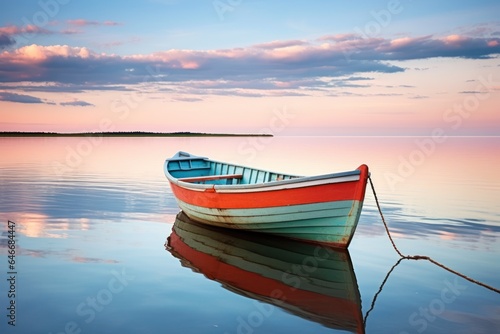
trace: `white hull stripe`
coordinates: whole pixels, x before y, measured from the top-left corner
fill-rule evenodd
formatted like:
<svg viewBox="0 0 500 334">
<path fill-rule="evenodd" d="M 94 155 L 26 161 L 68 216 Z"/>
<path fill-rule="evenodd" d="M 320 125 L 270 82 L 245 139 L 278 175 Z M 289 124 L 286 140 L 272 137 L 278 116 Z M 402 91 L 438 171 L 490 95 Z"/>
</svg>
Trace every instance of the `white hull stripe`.
<svg viewBox="0 0 500 334">
<path fill-rule="evenodd" d="M 196 184 L 180 181 L 176 179 L 171 179 L 174 183 L 183 188 L 195 191 L 203 191 L 206 189 L 214 188 L 218 193 L 246 193 L 251 192 L 274 191 L 307 187 L 330 184 L 359 181 L 360 177 L 359 175 L 352 175 L 348 176 L 320 179 L 315 179 L 309 180 L 301 178 L 286 181 L 295 181 L 293 182 L 280 182 L 278 181 L 258 184 L 240 185 L 220 185 L 200 184 Z"/>
</svg>

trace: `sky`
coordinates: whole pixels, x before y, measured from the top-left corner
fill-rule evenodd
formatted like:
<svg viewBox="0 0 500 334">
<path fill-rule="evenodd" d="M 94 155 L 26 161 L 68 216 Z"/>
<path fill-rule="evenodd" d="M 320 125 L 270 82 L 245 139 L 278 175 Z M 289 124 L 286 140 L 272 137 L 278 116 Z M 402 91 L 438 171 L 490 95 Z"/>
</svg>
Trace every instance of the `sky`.
<svg viewBox="0 0 500 334">
<path fill-rule="evenodd" d="M 335 0 L 299 1 L 221 0 L 22 0 L 3 2 L 0 6 L 0 131 L 92 132 L 105 131 L 203 132 L 222 133 L 269 133 L 274 135 L 373 136 L 440 136 L 500 136 L 500 1 L 475 1 L 379 0 L 349 2 Z"/>
</svg>

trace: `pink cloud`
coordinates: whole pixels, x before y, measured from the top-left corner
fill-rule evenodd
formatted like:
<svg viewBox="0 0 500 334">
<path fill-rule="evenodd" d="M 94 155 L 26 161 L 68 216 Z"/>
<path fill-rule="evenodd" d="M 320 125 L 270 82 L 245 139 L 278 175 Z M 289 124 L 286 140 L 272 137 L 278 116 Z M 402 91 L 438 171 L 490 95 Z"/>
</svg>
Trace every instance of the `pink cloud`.
<svg viewBox="0 0 500 334">
<path fill-rule="evenodd" d="M 66 102 L 61 102 L 60 105 L 63 106 L 78 106 L 82 107 L 93 106 L 95 105 L 93 104 L 85 101 L 74 99 L 72 101 Z"/>
<path fill-rule="evenodd" d="M 115 41 L 103 43 L 100 43 L 99 45 L 106 48 L 115 47 L 120 46 L 125 44 L 136 43 L 141 41 L 141 39 L 137 37 L 134 37 L 127 40 Z"/>
<path fill-rule="evenodd" d="M 0 34 L 11 35 L 9 36 L 24 34 L 31 33 L 35 33 L 49 34 L 54 33 L 48 30 L 35 25 L 27 25 L 23 27 L 13 26 L 15 25 L 8 25 L 10 26 L 0 27 Z"/>
<path fill-rule="evenodd" d="M 66 35 L 81 34 L 82 32 L 81 30 L 73 29 L 65 29 L 61 31 L 61 33 Z"/>
<path fill-rule="evenodd" d="M 115 26 L 120 25 L 122 24 L 114 21 L 111 21 L 107 20 L 109 21 L 105 21 L 101 24 L 107 26 Z"/>
<path fill-rule="evenodd" d="M 275 41 L 239 48 L 208 50 L 169 50 L 146 54 L 139 54 L 124 56 L 103 53 L 98 54 L 85 47 L 72 47 L 65 45 L 42 46 L 35 44 L 0 53 L 0 75 L 8 81 L 28 80 L 71 83 L 91 82 L 96 83 L 127 83 L 140 81 L 147 77 L 152 77 L 158 80 L 181 82 L 223 79 L 236 85 L 256 80 L 264 82 L 282 82 L 275 88 L 283 88 L 284 82 L 296 82 L 307 79 L 315 81 L 319 85 L 328 85 L 317 78 L 346 76 L 358 73 L 381 72 L 389 73 L 405 71 L 403 68 L 390 64 L 391 60 L 425 59 L 436 57 L 456 57 L 476 59 L 487 58 L 500 53 L 500 38 L 472 38 L 458 35 L 436 38 L 432 36 L 406 37 L 394 39 L 374 38 L 362 38 L 356 34 L 324 36 L 310 41 L 289 40 Z"/>
<path fill-rule="evenodd" d="M 67 20 L 66 22 L 71 25 L 76 26 L 82 27 L 83 26 L 95 25 L 99 25 L 99 23 L 98 21 L 94 21 L 82 19 L 74 19 L 72 20 Z"/>
<path fill-rule="evenodd" d="M 69 25 L 81 27 L 86 26 L 97 26 L 101 25 L 106 26 L 115 26 L 120 25 L 120 23 L 108 20 L 102 22 L 93 20 L 79 19 L 71 19 L 73 20 L 68 20 L 66 21 Z"/>
<path fill-rule="evenodd" d="M 402 47 L 407 46 L 413 43 L 414 43 L 414 39 L 409 37 L 403 37 L 405 38 L 401 38 L 395 39 L 390 42 L 390 46 L 394 48 Z"/>
<path fill-rule="evenodd" d="M 361 35 L 356 34 L 352 33 L 347 33 L 345 34 L 340 34 L 326 35 L 321 37 L 316 40 L 321 41 L 334 41 L 336 42 L 349 41 L 362 39 Z"/>
<path fill-rule="evenodd" d="M 80 263 L 102 263 L 115 264 L 120 262 L 118 260 L 110 259 L 106 259 L 96 258 L 77 256 L 73 256 L 72 259 L 72 261 Z"/>
<path fill-rule="evenodd" d="M 21 28 L 20 28 L 16 26 L 10 25 L 11 26 L 0 27 L 0 34 L 13 35 L 18 34 L 21 32 Z"/>
<path fill-rule="evenodd" d="M 300 40 L 291 40 L 287 41 L 274 41 L 266 43 L 257 44 L 253 46 L 253 48 L 258 49 L 273 49 L 290 47 L 295 46 L 301 46 L 309 44 L 308 42 Z"/>
<path fill-rule="evenodd" d="M 468 41 L 472 39 L 464 36 L 458 35 L 454 34 L 456 35 L 450 35 L 443 38 L 442 40 L 445 44 L 454 45 L 460 45 L 460 44 Z"/>
<path fill-rule="evenodd" d="M 11 53 L 5 52 L 0 55 L 0 60 L 9 60 L 16 62 L 43 61 L 55 57 L 75 57 L 83 59 L 88 58 L 93 54 L 90 50 L 84 47 L 72 47 L 65 45 L 39 46 L 41 45 L 32 44 L 32 45 L 22 47 Z"/>
</svg>

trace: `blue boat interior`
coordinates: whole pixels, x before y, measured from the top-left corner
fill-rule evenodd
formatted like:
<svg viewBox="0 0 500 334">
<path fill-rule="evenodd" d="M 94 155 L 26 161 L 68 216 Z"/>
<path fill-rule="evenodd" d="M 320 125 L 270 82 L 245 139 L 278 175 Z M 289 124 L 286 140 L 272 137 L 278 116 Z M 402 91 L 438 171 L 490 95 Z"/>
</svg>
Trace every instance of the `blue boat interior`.
<svg viewBox="0 0 500 334">
<path fill-rule="evenodd" d="M 210 160 L 206 157 L 194 156 L 184 152 L 180 152 L 166 161 L 168 172 L 174 177 L 182 181 L 201 184 L 254 184 L 291 179 L 299 177 L 294 175 L 282 174 L 253 168 L 232 164 Z"/>
</svg>

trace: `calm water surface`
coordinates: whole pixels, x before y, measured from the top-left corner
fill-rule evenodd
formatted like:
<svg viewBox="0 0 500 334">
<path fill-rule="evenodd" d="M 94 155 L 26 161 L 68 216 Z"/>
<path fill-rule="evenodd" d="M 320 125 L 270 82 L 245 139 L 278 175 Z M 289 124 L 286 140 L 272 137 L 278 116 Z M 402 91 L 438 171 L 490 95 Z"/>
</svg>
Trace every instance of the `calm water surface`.
<svg viewBox="0 0 500 334">
<path fill-rule="evenodd" d="M 91 140 L 87 138 L 0 138 L 0 214 L 1 228 L 0 333 L 335 333 L 339 332 L 382 333 L 500 333 L 500 294 L 462 279 L 426 261 L 403 261 L 390 271 L 399 259 L 387 237 L 376 208 L 372 191 L 368 189 L 362 215 L 348 253 L 329 251 L 290 241 L 208 229 L 191 223 L 181 215 L 162 171 L 163 160 L 179 150 L 272 170 L 307 175 L 354 169 L 363 162 L 369 165 L 379 198 L 394 239 L 402 253 L 428 255 L 454 269 L 496 288 L 500 288 L 500 174 L 500 138 L 450 138 L 438 142 L 431 138 L 383 138 L 277 137 L 273 138 L 108 138 Z M 15 265 L 9 269 L 9 219 L 15 235 Z M 8 324 L 11 303 L 15 302 L 15 327 Z"/>
</svg>

